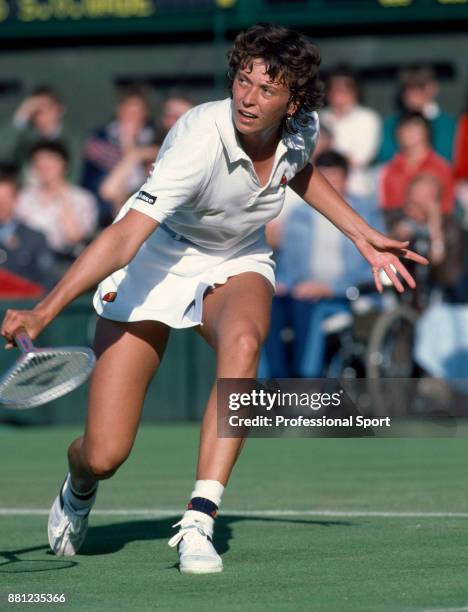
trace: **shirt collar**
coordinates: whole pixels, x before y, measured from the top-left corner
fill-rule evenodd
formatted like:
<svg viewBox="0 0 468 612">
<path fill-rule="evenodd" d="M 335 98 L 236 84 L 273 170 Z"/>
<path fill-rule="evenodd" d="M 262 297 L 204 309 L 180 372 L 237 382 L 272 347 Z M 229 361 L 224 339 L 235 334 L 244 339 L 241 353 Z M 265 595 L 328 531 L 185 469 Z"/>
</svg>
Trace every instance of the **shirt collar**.
<svg viewBox="0 0 468 612">
<path fill-rule="evenodd" d="M 221 111 L 216 118 L 216 123 L 220 136 L 222 142 L 231 163 L 233 163 L 243 159 L 250 161 L 250 159 L 240 145 L 233 122 L 232 115 L 232 101 L 229 99 L 225 99 Z"/>
</svg>

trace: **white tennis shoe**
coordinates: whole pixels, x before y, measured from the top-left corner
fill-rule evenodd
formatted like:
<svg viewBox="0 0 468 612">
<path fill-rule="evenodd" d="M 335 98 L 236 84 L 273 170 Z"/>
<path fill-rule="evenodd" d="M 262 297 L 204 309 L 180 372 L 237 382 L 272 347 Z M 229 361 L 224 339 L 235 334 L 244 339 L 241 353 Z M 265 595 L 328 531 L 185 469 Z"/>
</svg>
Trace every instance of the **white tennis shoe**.
<svg viewBox="0 0 468 612">
<path fill-rule="evenodd" d="M 65 503 L 62 495 L 63 485 L 58 495 L 55 500 L 49 513 L 48 526 L 48 538 L 51 549 L 57 556 L 73 556 L 78 552 L 85 539 L 88 527 L 88 518 L 94 499 L 88 508 L 77 511 L 71 509 L 69 505 Z"/>
<path fill-rule="evenodd" d="M 223 571 L 223 563 L 221 558 L 216 551 L 211 540 L 211 535 L 206 525 L 201 521 L 190 519 L 183 519 L 177 523 L 173 527 L 180 526 L 180 530 L 168 542 L 169 546 L 173 547 L 178 546 L 179 558 L 179 570 L 183 573 L 201 574 L 206 573 L 215 573 Z"/>
</svg>

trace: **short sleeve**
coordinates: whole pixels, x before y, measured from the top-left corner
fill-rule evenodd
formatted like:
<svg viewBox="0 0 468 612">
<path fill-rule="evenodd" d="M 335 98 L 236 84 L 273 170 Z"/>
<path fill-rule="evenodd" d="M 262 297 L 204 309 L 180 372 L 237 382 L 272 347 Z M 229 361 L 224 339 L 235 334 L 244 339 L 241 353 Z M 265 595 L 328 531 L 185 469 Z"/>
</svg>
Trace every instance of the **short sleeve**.
<svg viewBox="0 0 468 612">
<path fill-rule="evenodd" d="M 190 126 L 191 113 L 189 111 L 170 131 L 162 146 L 150 175 L 140 190 L 132 199 L 131 208 L 148 215 L 160 223 L 171 217 L 180 207 L 189 205 L 191 201 L 195 199 L 203 189 L 210 174 L 210 157 L 208 153 L 207 139 L 201 128 L 200 121 L 196 122 L 196 126 Z"/>
</svg>

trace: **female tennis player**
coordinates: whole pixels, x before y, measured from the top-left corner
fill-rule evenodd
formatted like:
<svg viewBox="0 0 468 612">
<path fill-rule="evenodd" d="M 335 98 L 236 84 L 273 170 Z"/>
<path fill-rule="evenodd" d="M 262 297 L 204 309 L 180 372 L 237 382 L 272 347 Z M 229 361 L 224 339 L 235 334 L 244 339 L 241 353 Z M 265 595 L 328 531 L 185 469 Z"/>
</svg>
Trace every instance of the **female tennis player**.
<svg viewBox="0 0 468 612">
<path fill-rule="evenodd" d="M 50 511 L 48 532 L 51 548 L 58 556 L 77 553 L 86 535 L 88 516 L 96 497 L 98 481 L 111 477 L 127 458 L 134 443 L 146 389 L 162 359 L 171 328 L 194 327 L 216 352 L 218 378 L 255 378 L 260 348 L 267 334 L 274 284 L 274 264 L 264 238 L 264 226 L 281 211 L 286 184 L 334 223 L 354 244 L 371 265 L 378 291 L 383 291 L 378 271 L 383 269 L 398 291 L 403 291 L 402 278 L 413 288 L 416 284 L 399 257 L 425 264 L 428 260 L 407 249 L 407 243 L 392 240 L 372 228 L 339 196 L 309 161 L 318 135 L 318 110 L 322 96 L 318 73 L 320 52 L 304 35 L 273 25 L 257 24 L 237 37 L 228 62 L 233 96 L 229 99 L 203 104 L 187 112 L 170 131 L 158 155 L 152 173 L 140 191 L 130 198 L 111 227 L 105 229 L 77 260 L 53 290 L 31 311 L 8 310 L 0 330 L 11 348 L 15 330 L 23 325 L 33 339 L 72 300 L 100 282 L 93 302 L 99 316 L 94 347 L 98 358 L 91 384 L 85 434 L 72 442 L 68 450 L 69 472 Z M 222 571 L 222 561 L 212 544 L 213 525 L 222 495 L 242 446 L 242 439 L 217 438 L 216 390 L 214 386 L 203 418 L 196 481 L 188 506 L 169 545 L 178 546 L 181 572 L 205 573 Z"/>
</svg>

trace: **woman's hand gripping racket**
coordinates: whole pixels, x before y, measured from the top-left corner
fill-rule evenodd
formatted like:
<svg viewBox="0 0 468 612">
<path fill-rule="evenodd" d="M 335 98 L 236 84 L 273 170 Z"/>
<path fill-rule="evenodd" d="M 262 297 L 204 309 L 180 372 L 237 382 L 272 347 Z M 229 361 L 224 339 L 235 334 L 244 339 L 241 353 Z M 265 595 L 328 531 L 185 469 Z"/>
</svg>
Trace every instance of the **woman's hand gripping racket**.
<svg viewBox="0 0 468 612">
<path fill-rule="evenodd" d="M 94 353 L 90 348 L 82 347 L 36 348 L 24 328 L 20 328 L 13 334 L 16 344 L 22 353 L 15 363 L 0 379 L 0 407 L 18 409 L 27 409 L 46 403 L 72 391 L 86 380 L 93 368 L 96 360 Z"/>
</svg>

